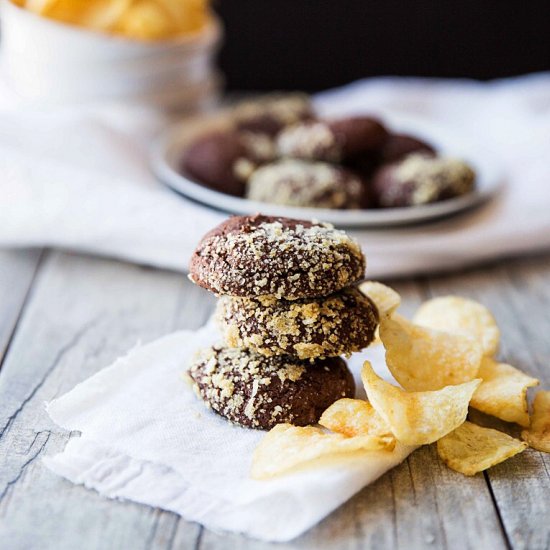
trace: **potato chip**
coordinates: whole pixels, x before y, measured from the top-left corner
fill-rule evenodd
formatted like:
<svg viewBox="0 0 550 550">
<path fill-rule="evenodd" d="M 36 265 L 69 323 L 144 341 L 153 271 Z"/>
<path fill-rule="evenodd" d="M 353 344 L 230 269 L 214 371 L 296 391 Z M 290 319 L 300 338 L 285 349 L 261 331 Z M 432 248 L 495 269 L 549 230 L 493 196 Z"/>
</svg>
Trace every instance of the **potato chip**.
<svg viewBox="0 0 550 550">
<path fill-rule="evenodd" d="M 438 441 L 437 446 L 438 454 L 448 467 L 465 475 L 470 476 L 487 469 L 523 451 L 528 445 L 500 431 L 479 426 L 467 421 L 458 428 Z"/>
<path fill-rule="evenodd" d="M 411 391 L 437 390 L 446 386 L 459 384 L 474 379 L 478 372 L 482 357 L 482 350 L 478 343 L 467 336 L 442 332 L 416 325 L 395 313 L 390 317 L 382 318 L 380 322 L 380 337 L 386 350 L 386 363 L 392 374 L 402 387 Z"/>
<path fill-rule="evenodd" d="M 131 6 L 132 0 L 111 0 L 105 4 L 100 4 L 89 10 L 85 17 L 80 20 L 80 24 L 89 28 L 106 31 L 112 29 L 123 15 Z"/>
<path fill-rule="evenodd" d="M 187 33 L 196 31 L 206 24 L 209 6 L 208 0 L 155 0 L 158 4 L 162 5 L 163 9 L 174 19 L 176 28 L 178 33 Z"/>
<path fill-rule="evenodd" d="M 473 396 L 470 405 L 474 408 L 508 422 L 514 422 L 525 427 L 529 426 L 529 418 L 526 393 L 528 388 L 538 385 L 539 381 L 529 376 L 513 366 L 495 361 L 488 357 L 484 357 L 478 375 L 483 380 Z"/>
<path fill-rule="evenodd" d="M 314 460 L 335 455 L 347 455 L 356 452 L 391 450 L 394 443 L 394 437 L 374 436 L 366 436 L 347 437 L 338 433 L 326 433 L 320 428 L 311 426 L 299 427 L 288 424 L 279 424 L 267 433 L 254 452 L 251 471 L 251 476 L 256 479 L 263 479 L 277 475 Z"/>
<path fill-rule="evenodd" d="M 24 7 L 28 10 L 36 13 L 41 14 L 45 13 L 49 8 L 51 6 L 55 4 L 57 0 L 20 0 L 14 3 Z"/>
<path fill-rule="evenodd" d="M 535 396 L 533 404 L 533 412 L 529 429 L 522 431 L 521 435 L 522 439 L 528 443 L 533 448 L 545 452 L 550 453 L 550 391 L 539 391 Z"/>
<path fill-rule="evenodd" d="M 477 379 L 458 385 L 445 387 L 436 391 L 408 392 L 385 381 L 376 375 L 370 363 L 366 360 L 361 374 L 368 398 L 373 407 L 387 423 L 398 441 L 408 445 L 419 445 L 432 443 L 458 427 L 466 418 L 470 399 L 481 381 Z"/>
<path fill-rule="evenodd" d="M 186 33 L 196 32 L 206 25 L 209 18 L 208 0 L 27 0 L 23 2 L 16 2 L 29 10 L 49 18 L 95 30 L 112 32 L 134 38 L 147 40 L 171 38 Z"/>
<path fill-rule="evenodd" d="M 500 332 L 493 316 L 487 308 L 478 302 L 457 296 L 445 296 L 426 301 L 415 314 L 413 321 L 418 324 L 426 327 L 442 331 L 469 336 L 477 340 L 482 347 L 484 354 L 491 357 L 495 355 L 499 346 Z"/>
<path fill-rule="evenodd" d="M 167 37 L 176 33 L 175 22 L 160 4 L 155 3 L 148 1 L 138 1 L 131 5 L 129 9 L 125 12 L 119 20 L 114 28 L 115 32 L 119 32 L 131 37 L 146 40 L 162 39 Z"/>
<path fill-rule="evenodd" d="M 84 1 L 64 0 L 28 0 L 25 6 L 29 10 L 57 20 L 86 27 L 91 29 L 100 30 L 110 30 L 121 16 L 130 8 L 133 0 L 88 0 Z"/>
<path fill-rule="evenodd" d="M 391 315 L 399 306 L 401 302 L 400 295 L 395 291 L 389 287 L 381 283 L 374 281 L 366 281 L 359 286 L 360 291 L 373 301 L 379 312 L 380 317 Z"/>
<path fill-rule="evenodd" d="M 340 433 L 348 437 L 362 435 L 385 436 L 393 437 L 390 428 L 383 418 L 375 411 L 371 404 L 367 401 L 356 399 L 343 398 L 332 404 L 322 415 L 318 423 L 334 432 Z"/>
</svg>

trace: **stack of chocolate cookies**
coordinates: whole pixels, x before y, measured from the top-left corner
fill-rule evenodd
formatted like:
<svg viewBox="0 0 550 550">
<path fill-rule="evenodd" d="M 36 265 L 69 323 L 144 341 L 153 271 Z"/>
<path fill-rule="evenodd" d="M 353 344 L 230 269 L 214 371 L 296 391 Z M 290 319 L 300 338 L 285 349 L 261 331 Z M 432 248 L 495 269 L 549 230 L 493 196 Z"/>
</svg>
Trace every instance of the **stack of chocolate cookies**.
<svg viewBox="0 0 550 550">
<path fill-rule="evenodd" d="M 315 424 L 326 408 L 341 397 L 353 397 L 355 389 L 353 378 L 341 356 L 363 349 L 373 340 L 378 321 L 378 313 L 373 303 L 354 286 L 365 274 L 365 258 L 357 243 L 344 233 L 327 224 L 257 215 L 249 217 L 232 217 L 207 234 L 198 245 L 190 263 L 190 277 L 193 282 L 221 296 L 216 312 L 226 344 L 199 351 L 189 370 L 197 394 L 216 412 L 236 424 L 257 429 L 267 429 L 284 422 L 300 425 Z"/>
</svg>

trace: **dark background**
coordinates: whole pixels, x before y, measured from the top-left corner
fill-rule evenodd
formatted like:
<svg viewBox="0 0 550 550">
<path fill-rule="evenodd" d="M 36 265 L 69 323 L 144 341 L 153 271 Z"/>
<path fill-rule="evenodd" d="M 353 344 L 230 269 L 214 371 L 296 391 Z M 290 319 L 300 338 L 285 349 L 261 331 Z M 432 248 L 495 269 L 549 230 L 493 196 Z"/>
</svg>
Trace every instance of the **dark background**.
<svg viewBox="0 0 550 550">
<path fill-rule="evenodd" d="M 226 37 L 219 59 L 229 89 L 248 90 L 298 89 L 312 91 L 339 85 L 362 77 L 380 75 L 412 75 L 488 79 L 550 69 L 550 0 L 509 1 L 505 0 L 452 1 L 318 0 L 218 0 L 214 7 L 225 23 Z"/>
</svg>

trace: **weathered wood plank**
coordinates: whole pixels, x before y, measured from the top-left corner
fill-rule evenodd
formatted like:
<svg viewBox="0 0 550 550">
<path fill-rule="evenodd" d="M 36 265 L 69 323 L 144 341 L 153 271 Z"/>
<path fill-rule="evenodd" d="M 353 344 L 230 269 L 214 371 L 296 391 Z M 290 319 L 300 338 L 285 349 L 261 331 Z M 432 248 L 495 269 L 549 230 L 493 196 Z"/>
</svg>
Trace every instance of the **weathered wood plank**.
<svg viewBox="0 0 550 550">
<path fill-rule="evenodd" d="M 547 336 L 550 332 L 550 257 L 512 261 L 487 269 L 470 271 L 453 276 L 428 280 L 427 286 L 431 295 L 458 294 L 478 300 L 488 306 L 494 314 L 501 329 L 502 334 L 500 358 L 540 378 L 542 386 L 550 389 L 550 341 Z M 487 471 L 485 475 L 490 485 L 506 533 L 512 547 L 519 549 L 546 549 L 550 547 L 550 526 L 548 522 L 550 515 L 550 464 L 549 455 L 532 450 L 528 451 Z M 518 437 L 520 431 L 517 427 L 474 412 L 471 416 L 482 424 L 506 431 Z"/>
<path fill-rule="evenodd" d="M 38 265 L 41 253 L 39 250 L 26 250 L 10 251 L 0 250 L 0 364 L 10 341 L 24 304 Z"/>
<path fill-rule="evenodd" d="M 449 470 L 441 464 L 433 447 L 425 447 L 416 451 L 400 466 L 394 469 L 371 486 L 366 488 L 316 527 L 295 541 L 276 548 L 332 549 L 373 548 L 417 549 L 424 548 L 505 548 L 506 545 L 488 487 L 483 477 L 467 478 Z M 229 547 L 239 549 L 274 548 L 268 544 L 263 544 L 234 535 L 219 535 L 205 530 L 201 536 L 199 548 L 203 550 L 216 550 Z M 414 282 L 389 282 L 401 294 L 404 300 L 400 311 L 410 316 L 424 298 L 419 285 Z"/>
<path fill-rule="evenodd" d="M 199 532 L 199 526 L 182 521 L 174 515 L 131 503 L 117 504 L 81 487 L 75 486 L 54 475 L 40 464 L 42 454 L 62 450 L 68 438 L 67 434 L 50 422 L 43 410 L 43 402 L 65 392 L 134 346 L 138 340 L 149 341 L 178 327 L 196 327 L 201 325 L 213 303 L 181 275 L 153 271 L 120 263 L 54 253 L 45 260 L 39 273 L 32 294 L 6 357 L 0 380 L 0 540 L 9 542 L 8 548 L 105 549 L 136 548 L 169 548 L 178 540 L 194 544 Z"/>
</svg>

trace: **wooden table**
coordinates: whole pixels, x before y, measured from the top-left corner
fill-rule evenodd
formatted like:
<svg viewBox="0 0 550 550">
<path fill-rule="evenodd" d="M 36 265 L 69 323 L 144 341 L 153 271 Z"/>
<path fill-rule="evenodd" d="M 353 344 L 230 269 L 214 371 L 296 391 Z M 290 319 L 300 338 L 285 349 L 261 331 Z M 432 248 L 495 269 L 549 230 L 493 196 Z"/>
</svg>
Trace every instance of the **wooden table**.
<svg viewBox="0 0 550 550">
<path fill-rule="evenodd" d="M 71 435 L 53 424 L 44 413 L 44 402 L 60 395 L 111 362 L 139 341 L 147 342 L 176 329 L 199 327 L 211 312 L 215 299 L 192 285 L 182 275 L 106 260 L 48 251 L 12 251 L 0 253 L 0 487 L 0 547 L 4 549 L 113 550 L 163 548 L 240 549 L 274 547 L 235 535 L 218 535 L 167 512 L 132 503 L 110 501 L 80 486 L 75 486 L 51 473 L 41 464 L 42 455 L 62 450 Z M 470 479 L 447 469 L 438 459 L 433 445 L 415 451 L 407 461 L 364 490 L 306 535 L 278 548 L 342 549 L 493 548 L 535 549 L 550 548 L 550 456 L 531 450 Z M 411 313 L 421 300 L 434 295 L 452 293 L 478 298 L 492 309 L 503 331 L 502 358 L 534 375 L 550 388 L 550 256 L 503 262 L 449 276 L 422 278 L 393 284 L 403 295 L 405 313 Z"/>
</svg>

